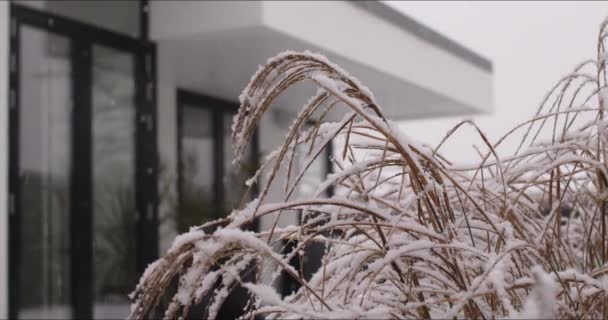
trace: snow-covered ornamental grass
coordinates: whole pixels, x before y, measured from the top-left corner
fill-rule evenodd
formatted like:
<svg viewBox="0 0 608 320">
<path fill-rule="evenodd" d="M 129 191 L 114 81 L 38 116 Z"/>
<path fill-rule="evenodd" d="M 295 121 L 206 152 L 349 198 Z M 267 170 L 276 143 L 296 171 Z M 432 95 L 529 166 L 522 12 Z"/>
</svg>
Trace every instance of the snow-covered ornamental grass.
<svg viewBox="0 0 608 320">
<path fill-rule="evenodd" d="M 239 284 L 250 291 L 246 317 L 258 315 L 271 318 L 581 318 L 608 318 L 608 255 L 606 227 L 608 192 L 608 122 L 605 117 L 607 98 L 604 42 L 606 23 L 601 26 L 596 60 L 588 60 L 558 82 L 546 96 L 533 118 L 518 125 L 497 141 L 491 141 L 471 122 L 465 121 L 446 134 L 445 142 L 465 127 L 476 129 L 480 138 L 479 155 L 470 166 L 456 165 L 441 155 L 441 145 L 432 148 L 408 139 L 395 123 L 386 118 L 371 92 L 348 74 L 319 55 L 287 52 L 270 59 L 255 75 L 241 96 L 241 108 L 234 122 L 232 138 L 238 160 L 242 157 L 259 121 L 277 95 L 300 81 L 313 81 L 320 90 L 306 104 L 291 127 L 283 145 L 270 155 L 252 182 L 258 184 L 258 198 L 225 218 L 194 229 L 178 237 L 168 253 L 148 268 L 134 292 L 131 318 L 145 318 L 159 303 L 174 278 L 181 279 L 164 315 L 172 319 L 184 315 L 206 295 L 213 298 L 206 306 L 209 318 L 213 318 L 229 292 Z M 305 171 L 292 166 L 295 152 L 304 152 L 309 165 L 333 139 L 336 143 L 333 160 L 336 171 L 319 186 L 315 198 L 299 198 L 296 189 Z M 326 244 L 321 268 L 308 280 L 287 262 L 311 242 Z M 302 225 L 253 232 L 240 227 L 266 215 L 275 221 L 279 215 L 298 215 Z M 271 284 L 281 271 L 302 284 L 296 292 L 283 298 Z M 341 108 L 345 115 L 340 122 L 320 124 L 329 110 Z M 508 156 L 498 156 L 503 143 L 516 136 L 518 148 Z M 281 202 L 268 202 L 268 189 L 277 183 L 283 192 Z M 280 247 L 281 239 L 298 243 L 291 251 Z M 246 270 L 255 270 L 256 277 L 241 278 Z M 326 197 L 325 189 L 335 187 L 335 195 Z M 317 126 L 304 126 L 313 118 Z M 276 174 L 281 166 L 287 175 Z"/>
</svg>

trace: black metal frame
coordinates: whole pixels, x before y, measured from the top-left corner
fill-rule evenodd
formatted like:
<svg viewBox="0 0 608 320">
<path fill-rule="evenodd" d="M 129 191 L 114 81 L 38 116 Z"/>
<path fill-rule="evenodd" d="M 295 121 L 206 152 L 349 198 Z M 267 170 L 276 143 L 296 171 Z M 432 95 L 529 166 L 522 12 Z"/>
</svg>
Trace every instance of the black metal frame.
<svg viewBox="0 0 608 320">
<path fill-rule="evenodd" d="M 148 41 L 148 19 L 147 0 L 141 3 L 141 19 L 140 38 L 135 38 L 89 25 L 79 21 L 12 3 L 10 4 L 9 107 L 9 281 L 9 319 L 18 317 L 19 301 L 20 243 L 21 237 L 19 155 L 19 141 L 20 25 L 26 25 L 67 37 L 71 42 L 72 90 L 74 105 L 72 117 L 72 149 L 71 192 L 78 195 L 71 197 L 70 224 L 71 269 L 72 283 L 71 291 L 74 318 L 92 318 L 93 291 L 92 256 L 92 192 L 91 151 L 92 135 L 91 131 L 92 65 L 91 49 L 94 44 L 132 53 L 135 64 L 136 98 L 136 136 L 135 177 L 137 222 L 137 271 L 142 274 L 147 265 L 158 257 L 158 215 L 156 113 L 156 45 Z"/>
<path fill-rule="evenodd" d="M 334 153 L 333 142 L 331 142 L 326 146 L 326 151 L 328 156 L 326 159 L 325 167 L 326 171 L 326 176 L 331 174 L 334 173 L 333 166 L 333 155 Z M 334 194 L 335 190 L 334 191 L 334 186 L 330 186 L 327 190 L 327 196 L 331 198 Z"/>
<path fill-rule="evenodd" d="M 214 170 L 213 185 L 213 197 L 219 203 L 223 203 L 225 198 L 222 182 L 225 162 L 224 155 L 224 148 L 225 148 L 223 136 L 224 132 L 224 123 L 223 116 L 227 113 L 236 114 L 239 107 L 237 103 L 231 102 L 201 94 L 187 90 L 178 88 L 176 94 L 177 128 L 177 169 L 178 173 L 177 182 L 178 199 L 181 204 L 183 175 L 182 154 L 183 120 L 183 105 L 198 107 L 211 112 L 212 120 L 213 154 L 213 166 Z M 258 134 L 257 130 L 252 139 L 251 148 L 252 163 L 258 168 L 259 144 Z M 258 222 L 256 220 L 251 227 L 256 231 L 258 227 Z M 254 185 L 252 192 L 257 195 L 257 185 Z"/>
<path fill-rule="evenodd" d="M 71 162 L 72 166 L 70 188 L 70 224 L 69 228 L 70 238 L 71 296 L 71 300 L 74 307 L 73 315 L 92 315 L 92 305 L 86 302 L 93 300 L 93 288 L 91 279 L 93 279 L 92 261 L 93 257 L 92 249 L 93 245 L 93 240 L 91 236 L 93 228 L 92 205 L 93 180 L 91 172 L 92 168 L 92 130 L 91 126 L 92 116 L 92 90 L 91 86 L 92 80 L 92 44 L 76 39 L 72 44 L 70 57 L 72 74 L 71 84 L 74 106 L 72 115 L 71 132 L 72 147 Z"/>
<path fill-rule="evenodd" d="M 20 46 L 20 29 L 18 26 L 17 18 L 13 16 L 13 9 L 11 5 L 9 8 L 10 20 L 10 44 L 11 52 L 9 56 L 9 66 L 10 70 L 9 79 L 9 161 L 8 163 L 9 179 L 8 185 L 9 191 L 9 229 L 9 238 L 8 242 L 9 248 L 8 275 L 8 317 L 14 320 L 17 316 L 17 308 L 14 304 L 18 303 L 19 293 L 18 281 L 20 277 L 19 261 L 21 260 L 21 253 L 18 244 L 21 237 L 21 217 L 17 214 L 21 208 L 20 198 L 19 177 L 19 167 L 20 159 L 18 143 L 19 141 L 19 108 L 17 107 L 20 103 L 18 92 L 19 92 L 20 76 L 19 72 L 21 64 L 20 61 L 20 55 L 16 51 Z"/>
</svg>

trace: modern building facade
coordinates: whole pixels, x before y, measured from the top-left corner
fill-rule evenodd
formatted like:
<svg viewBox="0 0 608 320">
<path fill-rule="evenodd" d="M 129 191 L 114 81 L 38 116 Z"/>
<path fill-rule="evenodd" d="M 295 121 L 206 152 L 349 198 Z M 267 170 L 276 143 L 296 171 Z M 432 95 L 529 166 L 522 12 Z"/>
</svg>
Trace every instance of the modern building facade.
<svg viewBox="0 0 608 320">
<path fill-rule="evenodd" d="M 237 97 L 259 65 L 282 50 L 308 50 L 326 55 L 370 87 L 389 116 L 396 120 L 490 112 L 492 108 L 492 62 L 379 2 L 305 1 L 63 1 L 25 0 L 21 1 L 0 1 L 0 131 L 0 186 L 0 262 L 0 318 L 125 318 L 130 310 L 127 296 L 146 266 L 164 252 L 176 234 L 202 222 L 222 216 L 255 195 L 247 192 L 243 183 L 264 155 L 280 143 L 288 125 L 313 88 L 306 85 L 292 89 L 280 97 L 272 111 L 265 117 L 249 148 L 249 161 L 239 170 L 231 166 L 230 124 L 238 106 Z M 319 161 L 308 179 L 313 186 L 331 168 L 330 161 Z M 266 228 L 269 221 L 260 221 L 254 228 Z"/>
</svg>

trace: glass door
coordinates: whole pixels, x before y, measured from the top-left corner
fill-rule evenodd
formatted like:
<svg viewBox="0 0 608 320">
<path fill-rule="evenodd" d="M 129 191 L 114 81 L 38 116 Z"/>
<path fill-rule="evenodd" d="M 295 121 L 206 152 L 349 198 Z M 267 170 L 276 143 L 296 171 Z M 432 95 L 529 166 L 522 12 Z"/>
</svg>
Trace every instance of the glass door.
<svg viewBox="0 0 608 320">
<path fill-rule="evenodd" d="M 30 27 L 24 26 L 21 30 L 21 58 L 19 143 L 21 147 L 19 159 L 21 226 L 19 291 L 20 304 L 19 317 L 26 318 L 71 318 L 70 238 L 69 217 L 71 202 L 71 122 L 73 106 L 72 92 L 70 82 L 72 70 L 70 60 L 70 42 L 67 38 Z"/>
<path fill-rule="evenodd" d="M 50 319 L 82 318 L 113 319 L 128 317 L 130 304 L 128 297 L 144 269 L 157 255 L 155 106 L 154 101 L 154 46 L 139 40 L 14 4 L 11 8 L 11 81 L 9 188 L 11 202 L 9 221 L 9 318 Z"/>
<path fill-rule="evenodd" d="M 92 52 L 92 141 L 93 201 L 93 241 L 94 317 L 100 319 L 123 319 L 128 317 L 130 302 L 127 295 L 134 289 L 137 282 L 136 259 L 136 242 L 135 163 L 135 88 L 134 67 L 135 63 L 133 54 L 94 44 Z"/>
</svg>

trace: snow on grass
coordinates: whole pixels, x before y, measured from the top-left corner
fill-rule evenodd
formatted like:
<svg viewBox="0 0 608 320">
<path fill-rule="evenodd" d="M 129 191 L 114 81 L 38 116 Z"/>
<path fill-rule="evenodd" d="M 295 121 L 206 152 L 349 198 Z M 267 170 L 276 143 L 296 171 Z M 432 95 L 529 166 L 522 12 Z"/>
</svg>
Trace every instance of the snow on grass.
<svg viewBox="0 0 608 320">
<path fill-rule="evenodd" d="M 371 91 L 323 56 L 309 53 L 284 52 L 273 58 L 258 70 L 240 97 L 241 107 L 233 123 L 233 140 L 237 155 L 242 155 L 256 127 L 278 93 L 301 81 L 313 81 L 320 89 L 307 101 L 287 132 L 284 144 L 270 154 L 247 185 L 259 188 L 258 198 L 214 224 L 216 229 L 205 234 L 199 227 L 177 237 L 168 254 L 147 269 L 133 294 L 132 319 L 147 318 L 177 275 L 181 280 L 164 315 L 175 318 L 206 294 L 213 294 L 206 316 L 215 317 L 229 293 L 239 284 L 250 291 L 250 307 L 243 311 L 249 316 L 258 315 L 272 319 L 339 318 L 600 318 L 608 316 L 608 217 L 608 166 L 606 148 L 608 141 L 604 111 L 598 105 L 605 94 L 604 61 L 582 64 L 550 91 L 534 116 L 492 142 L 473 123 L 485 148 L 471 165 L 454 165 L 429 146 L 413 140 L 394 123 L 385 118 Z M 304 198 L 293 192 L 310 165 L 330 143 L 335 145 L 332 161 L 336 171 L 317 186 L 314 198 Z M 253 219 L 292 214 L 301 225 L 278 226 L 258 231 L 243 230 Z M 312 243 L 325 245 L 319 268 L 306 278 L 298 261 L 311 261 L 306 249 Z M 498 157 L 502 141 L 518 133 L 522 138 L 521 145 L 514 154 Z M 274 281 L 281 274 L 299 284 L 299 289 L 283 298 Z M 285 177 L 278 172 L 291 166 L 299 152 L 304 152 L 304 167 L 295 168 Z M 339 122 L 323 123 L 325 114 L 340 107 L 345 115 Z M 280 193 L 272 202 L 269 196 L 271 187 Z M 243 277 L 251 269 L 257 277 Z M 457 134 L 458 125 L 446 137 Z M 601 57 L 605 46 L 597 46 Z M 304 129 L 312 121 L 312 128 Z"/>
</svg>

